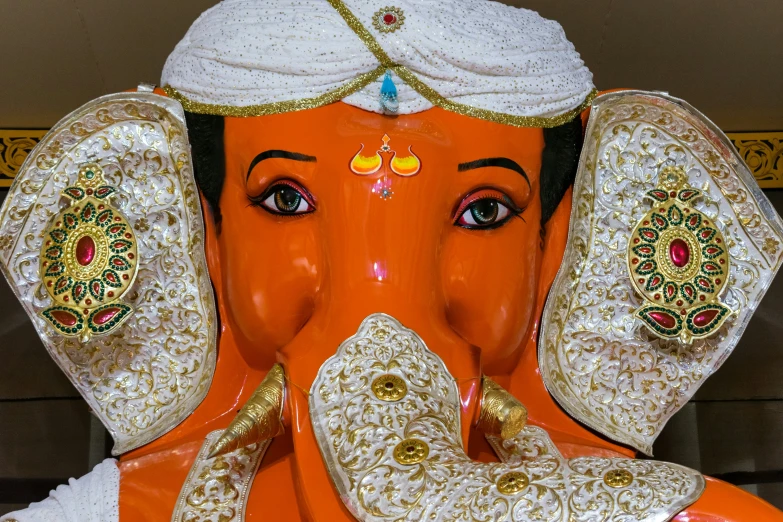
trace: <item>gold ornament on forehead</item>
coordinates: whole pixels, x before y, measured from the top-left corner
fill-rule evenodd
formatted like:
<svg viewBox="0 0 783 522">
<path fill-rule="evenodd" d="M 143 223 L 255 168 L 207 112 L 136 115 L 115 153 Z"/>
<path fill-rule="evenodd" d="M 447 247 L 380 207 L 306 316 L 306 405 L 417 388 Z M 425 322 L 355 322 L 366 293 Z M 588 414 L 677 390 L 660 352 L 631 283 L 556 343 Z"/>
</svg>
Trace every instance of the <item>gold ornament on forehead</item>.
<svg viewBox="0 0 783 522">
<path fill-rule="evenodd" d="M 40 313 L 62 336 L 78 336 L 85 342 L 92 336 L 106 335 L 112 332 L 132 314 L 132 307 L 120 301 L 133 284 L 138 268 L 137 240 L 131 226 L 121 212 L 109 204 L 109 199 L 117 190 L 105 182 L 103 171 L 99 165 L 92 163 L 81 166 L 75 185 L 64 188 L 62 195 L 70 200 L 70 205 L 52 218 L 44 232 L 44 238 L 40 258 L 40 272 L 43 285 L 55 304 Z"/>
<path fill-rule="evenodd" d="M 391 180 L 388 174 L 389 168 L 395 174 L 402 177 L 413 177 L 421 171 L 421 161 L 412 150 L 412 146 L 408 146 L 408 155 L 400 157 L 397 153 L 389 144 L 391 138 L 385 133 L 381 140 L 384 144 L 371 156 L 363 156 L 364 147 L 362 143 L 359 150 L 350 161 L 350 169 L 355 175 L 368 176 L 378 173 L 383 168 L 382 172 L 373 185 L 372 192 L 377 194 L 384 200 L 392 197 Z M 388 169 L 383 156 L 388 156 Z"/>
<path fill-rule="evenodd" d="M 718 300 L 729 278 L 730 260 L 726 243 L 716 223 L 692 206 L 693 202 L 702 196 L 702 192 L 690 186 L 685 171 L 678 166 L 665 166 L 660 170 L 658 186 L 644 195 L 653 202 L 653 207 L 636 226 L 629 241 L 627 256 L 629 274 L 634 287 L 644 300 L 643 306 L 634 313 L 654 335 L 667 339 L 678 338 L 687 343 L 713 335 L 733 311 Z"/>
</svg>

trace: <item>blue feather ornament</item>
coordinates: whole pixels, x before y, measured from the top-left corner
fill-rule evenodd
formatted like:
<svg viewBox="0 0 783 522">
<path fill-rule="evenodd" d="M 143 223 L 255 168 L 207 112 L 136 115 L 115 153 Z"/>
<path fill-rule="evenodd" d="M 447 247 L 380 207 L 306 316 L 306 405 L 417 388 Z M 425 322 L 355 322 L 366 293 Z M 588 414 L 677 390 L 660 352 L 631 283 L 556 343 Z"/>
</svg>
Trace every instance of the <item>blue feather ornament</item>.
<svg viewBox="0 0 783 522">
<path fill-rule="evenodd" d="M 392 78 L 391 71 L 387 70 L 382 83 L 380 95 L 380 105 L 384 112 L 393 114 L 397 113 L 399 108 L 397 88 Z"/>
</svg>

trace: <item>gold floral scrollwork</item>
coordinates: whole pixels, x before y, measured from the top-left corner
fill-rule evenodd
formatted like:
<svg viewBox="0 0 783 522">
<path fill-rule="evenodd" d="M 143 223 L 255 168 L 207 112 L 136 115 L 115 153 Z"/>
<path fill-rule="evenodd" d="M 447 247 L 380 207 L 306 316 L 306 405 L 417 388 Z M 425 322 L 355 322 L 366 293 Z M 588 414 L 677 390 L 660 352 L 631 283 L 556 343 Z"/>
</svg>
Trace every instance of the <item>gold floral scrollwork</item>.
<svg viewBox="0 0 783 522">
<path fill-rule="evenodd" d="M 201 448 L 182 488 L 170 522 L 241 522 L 245 520 L 245 511 L 249 490 L 258 467 L 271 441 L 269 440 L 247 446 L 217 457 L 209 458 L 208 453 L 222 433 L 219 429 L 209 434 Z"/>
<path fill-rule="evenodd" d="M 487 440 L 503 462 L 487 463 L 473 461 L 466 455 L 461 438 L 460 399 L 456 383 L 439 357 L 429 350 L 418 335 L 387 315 L 374 313 L 363 321 L 356 334 L 341 344 L 336 354 L 323 364 L 310 390 L 310 416 L 323 459 L 343 503 L 360 522 L 394 522 L 426 520 L 432 522 L 460 520 L 510 522 L 573 520 L 638 520 L 664 522 L 700 497 L 705 482 L 699 473 L 673 464 L 618 458 L 588 458 L 564 459 L 542 427 L 526 426 L 507 441 L 487 434 Z M 408 394 L 397 402 L 386 401 L 373 393 L 373 381 L 392 372 L 406 379 Z M 603 479 L 610 470 L 627 470 L 633 481 L 622 489 L 608 485 Z"/>
<path fill-rule="evenodd" d="M 783 132 L 771 132 L 749 133 L 728 133 L 727 135 L 737 149 L 741 157 L 750 168 L 756 180 L 761 188 L 783 188 Z"/>
<path fill-rule="evenodd" d="M 0 130 L 0 187 L 9 187 L 26 158 L 32 150 L 46 133 L 46 130 Z"/>
</svg>

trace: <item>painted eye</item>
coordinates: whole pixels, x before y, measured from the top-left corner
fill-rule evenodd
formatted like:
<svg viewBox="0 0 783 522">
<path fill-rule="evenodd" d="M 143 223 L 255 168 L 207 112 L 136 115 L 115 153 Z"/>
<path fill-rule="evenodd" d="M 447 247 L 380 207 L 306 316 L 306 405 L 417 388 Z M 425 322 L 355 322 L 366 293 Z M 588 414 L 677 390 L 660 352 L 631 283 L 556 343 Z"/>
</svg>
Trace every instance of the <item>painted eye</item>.
<svg viewBox="0 0 783 522">
<path fill-rule="evenodd" d="M 312 199 L 304 188 L 292 181 L 287 180 L 283 180 L 275 183 L 260 196 L 250 198 L 252 204 L 259 206 L 273 214 L 280 215 L 299 215 L 313 212 L 315 209 Z"/>
<path fill-rule="evenodd" d="M 513 217 L 519 215 L 524 210 L 517 207 L 508 196 L 494 189 L 484 189 L 467 196 L 460 205 L 456 213 L 456 225 L 469 229 L 490 229 L 502 226 Z"/>
</svg>

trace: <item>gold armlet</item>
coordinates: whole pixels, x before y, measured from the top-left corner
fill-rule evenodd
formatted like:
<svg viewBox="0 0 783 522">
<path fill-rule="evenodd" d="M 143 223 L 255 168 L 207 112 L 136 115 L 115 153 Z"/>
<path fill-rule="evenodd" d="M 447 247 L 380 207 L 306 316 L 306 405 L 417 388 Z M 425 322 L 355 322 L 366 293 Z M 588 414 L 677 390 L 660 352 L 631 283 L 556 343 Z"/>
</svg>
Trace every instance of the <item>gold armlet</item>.
<svg viewBox="0 0 783 522">
<path fill-rule="evenodd" d="M 208 458 L 224 455 L 235 450 L 246 446 L 273 438 L 283 433 L 283 426 L 281 418 L 284 396 L 285 379 L 283 367 L 279 364 L 275 364 L 271 369 L 250 398 L 211 449 Z"/>
</svg>

